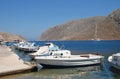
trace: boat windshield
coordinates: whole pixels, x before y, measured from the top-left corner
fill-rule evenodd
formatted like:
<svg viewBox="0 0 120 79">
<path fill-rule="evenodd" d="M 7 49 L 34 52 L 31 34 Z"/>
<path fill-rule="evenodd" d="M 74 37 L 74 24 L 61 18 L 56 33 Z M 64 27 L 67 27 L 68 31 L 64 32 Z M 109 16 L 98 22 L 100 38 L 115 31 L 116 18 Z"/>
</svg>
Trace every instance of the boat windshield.
<svg viewBox="0 0 120 79">
<path fill-rule="evenodd" d="M 45 46 L 50 46 L 52 44 L 47 44 L 49 43 L 45 44 Z"/>
<path fill-rule="evenodd" d="M 118 57 L 117 59 L 117 56 L 113 56 L 113 60 L 116 61 L 117 61 Z"/>
</svg>

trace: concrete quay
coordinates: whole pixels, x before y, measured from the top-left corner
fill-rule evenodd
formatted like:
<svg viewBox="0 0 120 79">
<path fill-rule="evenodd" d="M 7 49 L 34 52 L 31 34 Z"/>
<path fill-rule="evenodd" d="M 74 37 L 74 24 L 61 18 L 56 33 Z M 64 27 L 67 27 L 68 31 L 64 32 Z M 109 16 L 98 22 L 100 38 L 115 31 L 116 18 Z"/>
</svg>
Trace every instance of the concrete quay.
<svg viewBox="0 0 120 79">
<path fill-rule="evenodd" d="M 35 68 L 35 65 L 27 64 L 29 63 L 25 64 L 25 62 L 21 59 L 20 59 L 18 55 L 7 46 L 0 46 L 0 76 L 11 75 L 9 74 L 14 74 L 27 71 L 29 70 L 33 70 L 31 69 Z"/>
</svg>

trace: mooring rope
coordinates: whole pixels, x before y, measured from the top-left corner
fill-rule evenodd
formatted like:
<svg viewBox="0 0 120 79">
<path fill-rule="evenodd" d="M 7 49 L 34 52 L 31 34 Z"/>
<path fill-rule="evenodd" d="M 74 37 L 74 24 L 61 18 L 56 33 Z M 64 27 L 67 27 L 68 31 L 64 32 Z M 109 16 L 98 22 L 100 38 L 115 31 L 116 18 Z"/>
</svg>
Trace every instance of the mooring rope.
<svg viewBox="0 0 120 79">
<path fill-rule="evenodd" d="M 38 73 L 43 67 L 43 66 L 37 63 L 36 65 Z"/>
<path fill-rule="evenodd" d="M 105 65 L 103 61 L 102 64 L 102 65 L 109 78 L 109 79 L 113 79 L 112 78 L 108 71 L 107 70 L 106 66 Z"/>
</svg>

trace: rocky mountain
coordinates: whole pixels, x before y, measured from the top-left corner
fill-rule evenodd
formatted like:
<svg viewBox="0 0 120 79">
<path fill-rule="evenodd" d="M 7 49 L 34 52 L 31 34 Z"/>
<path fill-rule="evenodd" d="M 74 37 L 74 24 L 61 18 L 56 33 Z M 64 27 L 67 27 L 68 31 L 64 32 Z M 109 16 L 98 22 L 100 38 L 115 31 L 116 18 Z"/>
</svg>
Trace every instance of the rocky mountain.
<svg viewBox="0 0 120 79">
<path fill-rule="evenodd" d="M 0 32 L 0 39 L 2 39 L 2 40 L 10 42 L 16 40 L 25 40 L 22 36 L 13 34 L 8 33 L 4 32 Z"/>
<path fill-rule="evenodd" d="M 97 39 L 102 40 L 120 40 L 120 9 L 118 9 L 116 10 L 107 16 L 99 16 L 87 18 L 78 20 L 74 20 L 66 23 L 64 24 L 58 25 L 51 28 L 50 28 L 41 34 L 40 39 L 41 40 L 99 40 Z"/>
</svg>

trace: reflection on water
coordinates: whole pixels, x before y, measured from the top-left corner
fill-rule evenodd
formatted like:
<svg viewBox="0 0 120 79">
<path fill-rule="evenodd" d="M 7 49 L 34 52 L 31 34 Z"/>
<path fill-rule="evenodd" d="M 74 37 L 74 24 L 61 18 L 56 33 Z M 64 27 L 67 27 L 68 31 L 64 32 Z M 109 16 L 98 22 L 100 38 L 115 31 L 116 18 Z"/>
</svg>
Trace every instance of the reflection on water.
<svg viewBox="0 0 120 79">
<path fill-rule="evenodd" d="M 34 73 L 33 76 L 37 79 L 37 78 L 44 79 L 77 79 L 77 77 L 80 78 L 80 77 L 84 77 L 90 75 L 90 71 L 91 72 L 95 73 L 93 72 L 99 72 L 100 70 L 100 66 L 94 66 L 92 67 L 86 67 L 74 68 L 60 69 L 44 69 L 42 70 L 38 73 Z"/>
<path fill-rule="evenodd" d="M 15 52 L 16 52 L 16 53 L 19 57 L 19 59 L 22 59 L 24 61 L 30 61 L 31 59 L 29 55 L 27 54 L 30 52 L 25 52 L 17 50 L 14 48 L 11 49 Z"/>
<path fill-rule="evenodd" d="M 88 67 L 82 67 L 72 68 L 58 69 L 42 69 L 38 72 L 34 72 L 22 75 L 24 74 L 19 75 L 21 74 L 17 75 L 14 75 L 9 77 L 9 76 L 4 78 L 4 77 L 1 79 L 109 79 L 108 75 L 103 71 L 101 71 L 101 66 L 92 66 Z"/>
</svg>

